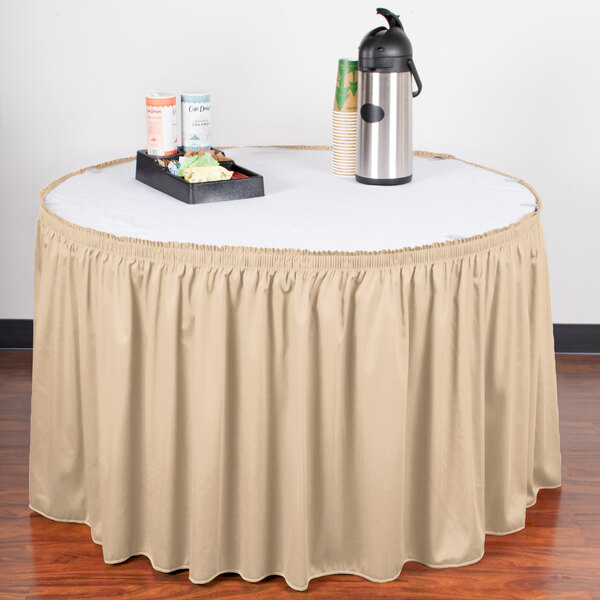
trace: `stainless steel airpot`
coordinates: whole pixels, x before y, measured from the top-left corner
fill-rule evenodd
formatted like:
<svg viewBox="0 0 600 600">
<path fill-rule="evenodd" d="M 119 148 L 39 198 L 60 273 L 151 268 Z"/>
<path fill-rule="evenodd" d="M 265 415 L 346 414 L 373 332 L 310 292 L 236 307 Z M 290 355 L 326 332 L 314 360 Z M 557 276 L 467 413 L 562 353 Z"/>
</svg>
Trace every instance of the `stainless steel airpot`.
<svg viewBox="0 0 600 600">
<path fill-rule="evenodd" d="M 380 8 L 376 12 L 385 17 L 390 27 L 380 26 L 370 31 L 362 40 L 359 47 L 358 74 L 356 180 L 364 184 L 393 185 L 408 183 L 412 178 L 412 99 L 422 91 L 422 84 L 412 59 L 412 47 L 398 16 L 386 9 Z M 418 89 L 413 92 L 412 87 L 413 76 Z"/>
</svg>

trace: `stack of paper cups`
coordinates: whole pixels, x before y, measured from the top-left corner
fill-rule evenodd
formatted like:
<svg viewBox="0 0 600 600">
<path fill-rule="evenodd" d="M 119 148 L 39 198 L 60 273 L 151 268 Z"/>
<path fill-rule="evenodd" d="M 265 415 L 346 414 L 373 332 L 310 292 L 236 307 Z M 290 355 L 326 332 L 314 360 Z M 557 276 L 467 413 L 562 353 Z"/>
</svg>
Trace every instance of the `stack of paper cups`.
<svg viewBox="0 0 600 600">
<path fill-rule="evenodd" d="M 339 59 L 337 81 L 333 112 L 332 144 L 333 150 L 333 174 L 341 176 L 354 176 L 355 168 L 357 137 L 357 90 L 358 84 L 357 61 L 349 59 Z"/>
</svg>

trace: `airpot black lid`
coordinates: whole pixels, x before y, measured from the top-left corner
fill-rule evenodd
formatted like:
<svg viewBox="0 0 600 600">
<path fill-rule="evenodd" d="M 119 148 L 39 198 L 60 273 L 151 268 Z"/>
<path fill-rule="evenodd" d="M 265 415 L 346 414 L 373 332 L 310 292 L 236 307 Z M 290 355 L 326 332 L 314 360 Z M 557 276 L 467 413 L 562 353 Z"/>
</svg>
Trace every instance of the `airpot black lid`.
<svg viewBox="0 0 600 600">
<path fill-rule="evenodd" d="M 412 47 L 398 16 L 385 8 L 378 8 L 376 13 L 385 17 L 389 24 L 389 28 L 381 26 L 370 31 L 362 40 L 359 47 L 358 69 L 362 71 L 393 72 L 405 72 L 410 70 L 408 61 L 412 58 Z"/>
</svg>

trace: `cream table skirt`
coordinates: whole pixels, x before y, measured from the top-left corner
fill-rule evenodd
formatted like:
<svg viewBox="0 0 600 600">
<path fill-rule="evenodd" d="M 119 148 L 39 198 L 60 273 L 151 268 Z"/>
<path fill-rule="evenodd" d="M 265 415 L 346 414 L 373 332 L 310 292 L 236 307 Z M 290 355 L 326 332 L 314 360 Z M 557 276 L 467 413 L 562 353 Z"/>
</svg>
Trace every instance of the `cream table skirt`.
<svg viewBox="0 0 600 600">
<path fill-rule="evenodd" d="M 537 194 L 524 182 L 465 164 L 445 155 L 417 154 L 414 184 L 381 190 L 330 177 L 319 226 L 292 202 L 293 189 L 306 184 L 307 206 L 313 208 L 320 189 L 294 178 L 295 168 L 281 164 L 266 182 L 266 198 L 190 208 L 132 181 L 112 183 L 110 174 L 132 165 L 117 161 L 61 178 L 43 190 L 36 238 L 34 344 L 30 471 L 30 508 L 52 519 L 87 523 L 109 564 L 143 553 L 161 572 L 186 568 L 193 583 L 207 582 L 222 572 L 235 572 L 251 582 L 278 573 L 295 589 L 304 590 L 312 578 L 331 573 L 353 573 L 378 582 L 396 579 L 407 560 L 438 568 L 471 564 L 483 557 L 485 533 L 505 534 L 524 528 L 526 508 L 534 503 L 539 489 L 560 486 L 561 464 L 547 261 Z M 165 218 L 165 228 L 189 238 L 199 234 L 218 244 L 161 238 L 151 216 L 131 210 L 126 197 L 115 203 L 114 186 L 132 186 L 132 205 L 147 193 L 149 213 L 179 211 L 181 227 Z M 350 189 L 372 203 L 377 219 L 354 196 L 339 220 L 362 222 L 355 252 L 345 252 L 353 232 L 337 225 L 331 204 Z M 436 166 L 463 169 L 467 176 L 429 192 L 419 183 L 418 170 L 436 180 Z M 260 247 L 255 229 L 262 226 L 268 241 L 284 234 L 304 251 Z M 455 212 L 471 197 L 477 200 L 458 225 L 439 218 L 440 211 Z M 403 202 L 420 227 L 411 228 L 390 198 Z M 310 169 L 324 178 L 329 166 L 326 151 Z M 416 235 L 439 237 L 428 245 L 402 248 Z M 106 206 L 97 197 L 88 212 L 76 208 L 104 189 Z M 254 214 L 242 228 L 235 207 Z M 499 226 L 478 231 L 492 212 Z M 243 162 L 232 149 L 239 162 L 257 170 L 250 151 Z M 409 206 L 409 194 L 419 195 L 420 209 Z M 397 245 L 389 244 L 390 230 L 398 232 Z M 277 158 L 292 151 L 264 150 Z M 485 203 L 495 196 L 503 211 Z"/>
</svg>

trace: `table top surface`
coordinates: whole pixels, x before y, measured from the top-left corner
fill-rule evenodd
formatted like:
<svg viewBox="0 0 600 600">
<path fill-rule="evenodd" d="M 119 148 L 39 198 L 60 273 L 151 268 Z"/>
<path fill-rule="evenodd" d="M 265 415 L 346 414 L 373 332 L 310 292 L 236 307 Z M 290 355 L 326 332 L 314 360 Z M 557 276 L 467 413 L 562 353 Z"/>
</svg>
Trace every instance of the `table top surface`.
<svg viewBox="0 0 600 600">
<path fill-rule="evenodd" d="M 220 246 L 238 246 L 303 249 L 317 251 L 370 251 L 411 247 L 468 237 L 509 225 L 537 209 L 534 195 L 517 179 L 504 176 L 451 159 L 414 158 L 413 182 L 399 186 L 369 186 L 360 184 L 350 177 L 336 177 L 331 172 L 331 152 L 326 150 L 309 150 L 272 148 L 236 148 L 227 152 L 238 164 L 264 175 L 265 197 L 197 205 L 188 205 L 135 180 L 135 161 L 104 169 L 91 169 L 60 184 L 46 196 L 45 204 L 61 217 L 73 223 L 112 234 L 156 241 L 187 242 Z"/>
</svg>

